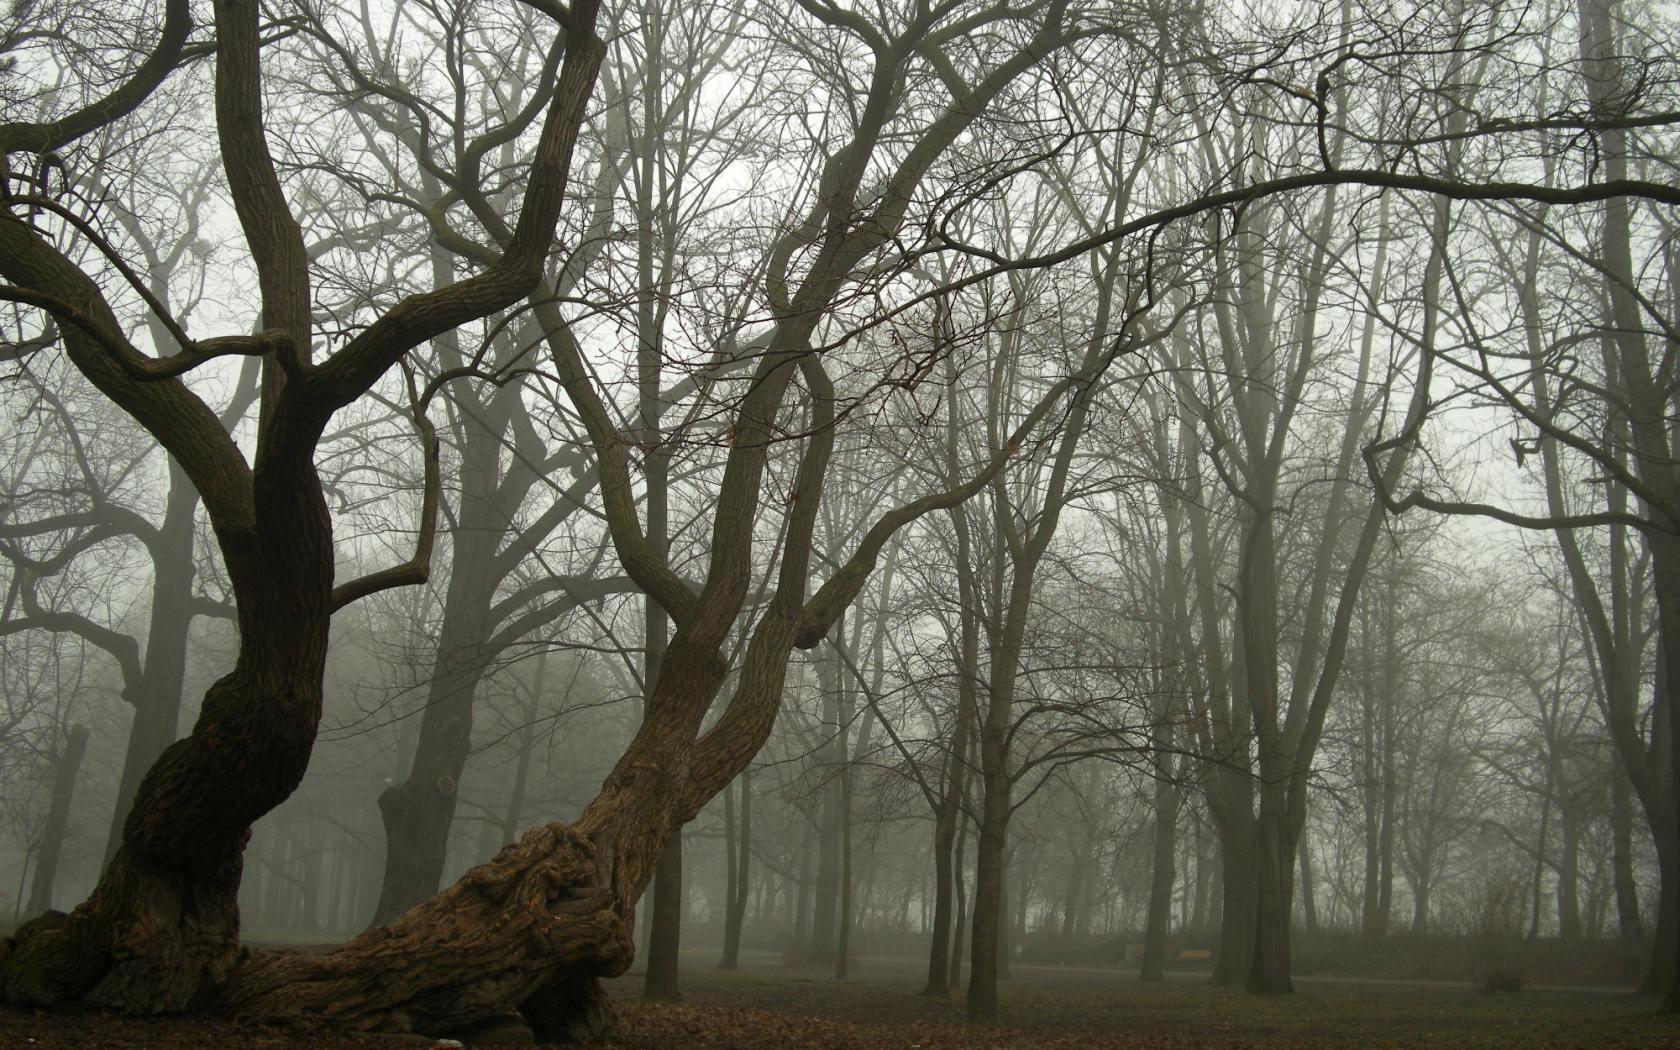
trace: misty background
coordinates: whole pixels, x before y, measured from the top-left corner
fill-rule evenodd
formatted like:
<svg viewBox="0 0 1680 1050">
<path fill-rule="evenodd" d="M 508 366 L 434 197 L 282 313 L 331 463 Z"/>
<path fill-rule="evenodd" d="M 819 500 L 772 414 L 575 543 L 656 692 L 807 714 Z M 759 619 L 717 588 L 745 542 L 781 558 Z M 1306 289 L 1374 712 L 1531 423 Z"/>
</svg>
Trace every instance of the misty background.
<svg viewBox="0 0 1680 1050">
<path fill-rule="evenodd" d="M 680 943 L 733 963 L 743 949 L 846 970 L 868 955 L 929 956 L 929 988 L 960 989 L 979 936 L 1013 961 L 1203 968 L 1225 983 L 1248 981 L 1282 925 L 1282 972 L 1424 973 L 1519 987 L 1526 977 L 1668 987 L 1680 941 L 1672 713 L 1657 600 L 1679 507 L 1671 452 L 1680 254 L 1667 204 L 1475 202 L 1360 183 L 1223 201 L 1119 235 L 1127 218 L 1322 166 L 1571 187 L 1607 177 L 1673 180 L 1673 123 L 1627 116 L 1673 108 L 1673 12 L 1597 1 L 1575 8 L 1286 6 L 1249 28 L 1238 11 L 1130 9 L 998 92 L 900 203 L 891 180 L 952 89 L 1032 28 L 976 21 L 897 87 L 857 199 L 910 217 L 844 276 L 810 342 L 827 375 L 800 373 L 768 443 L 744 609 L 725 646 L 735 683 L 755 617 L 771 605 L 800 498 L 800 454 L 823 434 L 835 441 L 808 553 L 814 581 L 837 572 L 883 513 L 1007 460 L 970 498 L 917 518 L 888 541 L 858 597 L 817 646 L 793 654 L 769 742 L 668 846 L 635 935 L 651 969 Z M 614 556 L 595 440 L 564 382 L 541 308 L 507 309 L 429 340 L 334 417 L 316 453 L 342 581 L 410 558 L 432 487 L 441 514 L 427 583 L 371 594 L 334 615 L 320 728 L 302 785 L 252 829 L 237 901 L 246 940 L 335 942 L 397 917 L 538 824 L 577 819 L 636 732 L 668 625 Z M 787 301 L 777 277 L 821 266 L 822 195 L 870 96 L 870 32 L 907 31 L 889 7 L 635 1 L 601 13 L 606 53 L 544 285 L 627 447 L 632 499 L 677 577 L 706 579 L 736 418 Z M 141 778 L 239 652 L 231 583 L 192 484 L 54 348 L 56 330 L 14 301 L 0 401 L 0 908 L 11 923 L 81 902 L 114 852 Z M 320 345 L 338 346 L 408 290 L 468 273 L 523 193 L 519 143 L 485 131 L 535 107 L 554 74 L 538 6 L 407 5 L 381 30 L 368 12 L 301 7 L 273 54 L 269 105 L 286 188 L 306 234 Z M 197 331 L 250 330 L 257 284 L 212 147 L 208 76 L 189 75 L 39 180 L 123 248 L 149 296 Z M 250 456 L 263 384 L 256 357 L 208 361 L 189 380 Z M 65 221 L 52 234 L 103 276 L 130 339 L 162 353 L 177 337 Z M 446 184 L 481 133 L 477 198 Z M 50 62 L 39 53 L 7 74 L 14 97 Z M 441 456 L 429 474 L 420 417 L 436 431 Z"/>
</svg>

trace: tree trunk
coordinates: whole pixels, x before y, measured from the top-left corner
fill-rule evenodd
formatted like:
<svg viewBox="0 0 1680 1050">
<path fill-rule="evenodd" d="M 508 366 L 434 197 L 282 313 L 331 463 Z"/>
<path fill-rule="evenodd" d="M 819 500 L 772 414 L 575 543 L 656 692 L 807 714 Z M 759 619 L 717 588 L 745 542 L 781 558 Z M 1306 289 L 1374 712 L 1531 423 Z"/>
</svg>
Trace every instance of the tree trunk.
<svg viewBox="0 0 1680 1050">
<path fill-rule="evenodd" d="M 1637 990 L 1641 995 L 1659 995 L 1677 980 L 1677 961 L 1680 957 L 1680 832 L 1676 815 L 1680 810 L 1675 795 L 1676 780 L 1669 765 L 1670 701 L 1662 699 L 1663 663 L 1658 661 L 1658 696 L 1652 719 L 1653 754 L 1650 800 L 1642 800 L 1646 825 L 1650 831 L 1657 859 L 1658 889 L 1651 941 L 1644 971 Z"/>
<path fill-rule="evenodd" d="M 1542 913 L 1543 887 L 1552 805 L 1552 791 L 1553 787 L 1550 762 L 1547 766 L 1548 771 L 1543 799 L 1538 841 L 1535 852 L 1534 868 L 1531 882 L 1530 921 L 1527 938 L 1531 942 L 1538 939 Z"/>
<path fill-rule="evenodd" d="M 1221 955 L 1223 951 L 1225 925 L 1223 917 L 1226 895 L 1222 855 L 1216 842 L 1214 858 L 1212 858 L 1210 880 L 1211 885 L 1208 902 L 1209 916 L 1207 926 L 1209 931 L 1216 929 L 1220 931 Z"/>
<path fill-rule="evenodd" d="M 803 958 L 807 955 L 812 877 L 813 860 L 809 850 L 804 848 L 801 852 L 799 873 L 796 888 L 797 892 L 791 933 L 789 955 L 794 958 Z"/>
<path fill-rule="evenodd" d="M 935 829 L 933 849 L 934 871 L 934 904 L 927 978 L 923 994 L 935 998 L 949 998 L 952 987 L 950 972 L 950 952 L 953 927 L 955 886 L 954 855 L 957 814 L 955 807 L 951 807 L 948 819 L 945 805 L 935 815 Z"/>
<path fill-rule="evenodd" d="M 1293 916 L 1292 875 L 1295 858 L 1295 836 L 1285 811 L 1287 783 L 1272 776 L 1262 783 L 1260 816 L 1256 824 L 1256 840 L 1254 853 L 1256 908 L 1254 951 L 1248 982 L 1249 991 L 1264 994 L 1278 994 L 1292 991 L 1290 956 L 1290 928 Z"/>
<path fill-rule="evenodd" d="M 1579 897 L 1579 869 L 1580 823 L 1578 815 L 1568 808 L 1560 808 L 1560 850 L 1557 895 L 1559 938 L 1567 944 L 1578 944 L 1583 938 L 1581 911 Z"/>
<path fill-rule="evenodd" d="M 1381 639 L 1380 671 L 1374 682 L 1370 674 L 1365 675 L 1364 740 L 1366 779 L 1364 803 L 1365 821 L 1365 877 L 1361 916 L 1361 941 L 1371 947 L 1386 936 L 1391 922 L 1397 786 L 1396 694 L 1400 670 L 1395 625 L 1396 596 L 1394 571 L 1383 575 L 1384 591 L 1361 601 L 1362 637 Z M 1382 602 L 1381 626 L 1372 618 L 1369 607 L 1374 600 Z"/>
<path fill-rule="evenodd" d="M 1656 897 L 1656 923 L 1651 932 L 1651 964 L 1645 968 L 1645 979 L 1640 980 L 1640 995 L 1662 995 L 1675 980 L 1675 965 L 1680 957 L 1680 851 L 1665 837 L 1656 839 L 1656 871 L 1658 875 L 1658 893 Z"/>
<path fill-rule="evenodd" d="M 541 1041 L 551 1041 L 580 1026 L 594 1031 L 611 1020 L 595 979 L 624 972 L 633 956 L 634 905 L 648 884 L 669 838 L 744 767 L 769 730 L 794 634 L 792 622 L 771 613 L 754 630 L 735 697 L 719 720 L 727 737 L 706 737 L 706 744 L 727 750 L 703 750 L 694 737 L 701 715 L 722 683 L 725 669 L 710 640 L 669 650 L 642 725 L 597 795 L 574 825 L 552 824 L 531 830 L 488 862 L 387 926 L 376 928 L 326 954 L 259 953 L 247 957 L 229 1001 L 235 1014 L 255 1019 L 280 1020 L 307 1017 L 348 1029 L 447 1034 L 520 1004 Z M 706 780 L 693 780 L 702 761 Z"/>
<path fill-rule="evenodd" d="M 1314 875 L 1311 858 L 1310 844 L 1306 833 L 1302 831 L 1297 844 L 1299 861 L 1301 896 L 1304 912 L 1305 928 L 1310 932 L 1316 932 L 1318 928 L 1318 919 L 1315 896 Z"/>
<path fill-rule="evenodd" d="M 953 888 L 955 900 L 955 912 L 948 978 L 948 986 L 954 990 L 962 985 L 962 972 L 964 956 L 964 941 L 969 926 L 968 913 L 968 898 L 964 876 L 964 861 L 967 836 L 967 820 L 960 824 L 954 856 L 953 875 Z"/>
<path fill-rule="evenodd" d="M 391 925 L 371 930 L 328 954 L 258 953 L 246 960 L 229 1000 L 237 1014 L 270 1019 L 307 1018 L 349 1030 L 411 1031 L 439 1035 L 505 1011 L 510 1003 L 527 1003 L 552 1026 L 564 1003 L 566 982 L 579 1002 L 576 1013 L 595 1016 L 605 1007 L 595 999 L 595 977 L 621 974 L 632 958 L 631 924 L 616 904 L 609 863 L 615 839 L 607 832 L 590 836 L 581 830 L 598 819 L 587 814 L 576 828 L 555 824 L 534 829 L 435 897 L 410 910 Z"/>
<path fill-rule="evenodd" d="M 521 724 L 517 737 L 519 750 L 510 792 L 501 823 L 501 837 L 504 843 L 515 841 L 524 826 L 522 822 L 528 789 L 529 773 L 535 738 L 535 726 L 546 682 L 548 652 L 545 648 L 538 655 L 528 694 L 521 710 Z"/>
<path fill-rule="evenodd" d="M 680 830 L 669 835 L 654 878 L 649 919 L 650 928 L 643 995 L 645 999 L 674 1001 L 680 998 L 680 985 L 678 968 L 681 930 L 685 902 L 682 841 Z"/>
<path fill-rule="evenodd" d="M 1192 824 L 1194 833 L 1190 852 L 1195 868 L 1193 899 L 1187 925 L 1189 930 L 1198 936 L 1205 936 L 1211 925 L 1208 914 L 1210 897 L 1209 890 L 1210 877 L 1216 873 L 1216 869 L 1207 856 L 1203 844 L 1203 821 L 1198 813 Z"/>
<path fill-rule="evenodd" d="M 971 925 L 970 974 L 967 995 L 967 1017 L 971 1022 L 994 1023 L 998 1016 L 997 984 L 999 976 L 1000 924 L 1003 918 L 1002 888 L 1009 805 L 1007 776 L 1001 770 L 1001 753 L 995 764 L 989 759 L 982 774 L 983 810 L 976 851 L 976 873 Z M 995 740 L 986 739 L 982 746 L 1001 752 L 1003 742 L 1000 734 Z"/>
<path fill-rule="evenodd" d="M 1012 946 L 1015 940 L 1015 930 L 1024 927 L 1027 896 L 1024 890 L 1025 879 L 1012 880 L 1021 884 L 1015 898 L 1020 908 L 1014 913 L 1016 921 L 1008 921 L 1011 915 L 1010 900 L 1011 877 L 1010 872 L 1013 849 L 1007 850 L 1003 866 L 1003 877 L 998 886 L 999 916 L 996 958 L 997 962 L 997 980 L 1002 981 L 1012 979 Z"/>
<path fill-rule="evenodd" d="M 330 524 L 310 455 L 259 458 L 253 480 L 252 535 L 222 537 L 239 600 L 240 645 L 235 668 L 209 688 L 192 734 L 166 749 L 142 781 L 119 848 L 90 897 L 57 929 L 21 932 L 0 964 L 0 982 L 8 1003 L 31 1006 L 78 1000 L 87 1005 L 142 1013 L 186 1011 L 214 997 L 238 961 L 238 889 L 242 855 L 252 823 L 290 795 L 304 775 L 320 715 L 330 612 L 333 560 Z M 268 422 L 268 440 L 286 447 L 289 429 L 312 425 L 283 415 Z"/>
<path fill-rule="evenodd" d="M 1380 858 L 1379 831 L 1377 818 L 1378 800 L 1369 792 L 1363 802 L 1365 814 L 1364 855 L 1360 919 L 1360 940 L 1367 947 L 1380 943 L 1387 931 L 1387 915 L 1380 903 Z"/>
<path fill-rule="evenodd" d="M 964 919 L 954 901 L 961 895 L 961 853 L 959 829 L 964 820 L 963 808 L 970 776 L 970 726 L 978 711 L 976 697 L 979 678 L 979 610 L 974 581 L 968 572 L 957 571 L 960 621 L 957 678 L 957 699 L 950 745 L 944 760 L 943 792 L 936 808 L 934 832 L 935 904 L 927 983 L 924 995 L 947 999 L 958 984 L 961 965 L 961 942 Z M 956 565 L 963 566 L 970 564 L 971 541 L 965 507 L 959 505 L 950 511 L 956 542 Z M 955 414 L 947 417 L 954 457 Z M 951 410 L 957 388 L 953 382 L 946 409 Z"/>
<path fill-rule="evenodd" d="M 1176 825 L 1179 800 L 1177 787 L 1169 779 L 1159 778 L 1155 784 L 1153 850 L 1150 889 L 1139 976 L 1142 981 L 1156 982 L 1165 980 L 1166 940 L 1170 915 L 1174 878 L 1174 855 L 1176 848 Z"/>
<path fill-rule="evenodd" d="M 1085 888 L 1085 871 L 1090 861 L 1089 842 L 1084 847 L 1075 851 L 1070 858 L 1068 880 L 1063 895 L 1061 935 L 1065 950 L 1079 932 L 1081 917 L 1081 901 Z"/>
<path fill-rule="evenodd" d="M 730 843 L 737 851 L 731 860 L 730 871 L 732 876 L 726 911 L 723 954 L 719 969 L 734 970 L 739 967 L 739 950 L 750 886 L 749 860 L 751 853 L 751 770 L 742 773 L 739 779 L 740 803 L 740 819 L 737 843 Z"/>
<path fill-rule="evenodd" d="M 1211 979 L 1214 984 L 1235 985 L 1246 981 L 1254 959 L 1257 913 L 1257 888 L 1254 838 L 1255 830 L 1253 817 L 1239 811 L 1234 819 L 1222 819 L 1216 825 L 1219 840 L 1220 928 L 1219 946 Z"/>
<path fill-rule="evenodd" d="M 810 914 L 810 936 L 805 949 L 806 956 L 813 961 L 831 961 L 834 950 L 840 881 L 840 866 L 838 812 L 825 785 Z"/>
<path fill-rule="evenodd" d="M 1420 872 L 1413 885 L 1414 906 L 1411 933 L 1414 938 L 1421 938 L 1429 934 L 1430 910 L 1430 901 L 1432 881 L 1427 872 Z"/>
<path fill-rule="evenodd" d="M 177 379 L 137 380 L 121 366 L 128 349 L 104 344 L 96 334 L 123 331 L 91 282 L 11 213 L 0 215 L 0 267 L 8 280 L 73 288 L 84 321 L 63 330 L 64 352 L 83 374 L 169 448 L 194 480 L 212 521 L 237 606 L 239 643 L 233 667 L 209 688 L 192 733 L 166 748 L 141 781 L 118 848 L 90 898 L 58 925 L 22 931 L 0 950 L 0 987 L 13 1005 L 71 1002 L 132 1012 L 180 1012 L 238 992 L 262 989 L 267 958 L 239 953 L 237 891 L 250 825 L 291 795 L 304 775 L 318 726 L 332 608 L 406 574 L 368 578 L 335 595 L 332 526 L 314 463 L 319 440 L 336 409 L 367 390 L 409 348 L 432 333 L 503 309 L 533 287 L 563 195 L 564 176 L 603 49 L 592 30 L 594 6 L 583 0 L 570 7 L 563 59 L 518 230 L 501 274 L 458 295 L 443 290 L 415 312 L 400 307 L 357 335 L 331 375 L 311 367 L 311 288 L 301 229 L 292 217 L 263 139 L 259 6 L 250 0 L 216 2 L 215 117 L 226 182 L 254 261 L 262 297 L 261 328 L 278 334 L 264 366 L 264 396 L 254 455 L 247 461 L 214 414 Z M 377 986 L 398 990 L 397 972 L 424 973 L 426 957 L 418 939 L 379 965 L 360 954 L 367 940 L 303 963 L 321 974 L 349 959 Z M 273 1016 L 320 1015 L 323 1006 L 306 983 L 270 989 Z M 637 879 L 643 868 L 634 842 L 615 844 L 614 866 Z M 427 913 L 425 941 L 458 962 L 465 952 L 437 936 L 444 924 Z M 227 982 L 242 961 L 251 965 L 248 985 L 230 990 Z M 374 940 L 396 944 L 411 928 L 380 930 Z M 539 908 L 550 905 L 548 880 L 533 883 Z M 378 1004 L 348 1002 L 328 993 L 342 1010 Z M 564 949 L 543 945 L 550 958 Z"/>
<path fill-rule="evenodd" d="M 108 864 L 121 844 L 123 828 L 132 809 L 140 781 L 166 747 L 176 741 L 183 690 L 194 578 L 194 520 L 199 495 L 172 458 L 169 467 L 170 485 L 164 518 L 152 548 L 154 579 L 146 642 L 146 661 L 136 695 L 124 695 L 135 707 L 104 857 Z"/>
<path fill-rule="evenodd" d="M 752 772 L 750 768 L 742 771 L 740 778 L 740 839 L 737 863 L 740 875 L 734 906 L 734 917 L 735 940 L 739 942 L 749 904 L 752 836 Z"/>
<path fill-rule="evenodd" d="M 42 831 L 26 916 L 32 918 L 42 915 L 51 909 L 54 884 L 69 821 L 70 807 L 90 732 L 78 724 L 69 730 L 64 749 L 53 766 L 55 770 L 47 818 Z"/>
<path fill-rule="evenodd" d="M 652 893 L 643 998 L 672 1001 L 680 998 L 679 955 L 685 901 L 681 831 L 679 825 L 669 830 L 659 862 Z M 644 598 L 644 684 L 649 692 L 643 723 L 655 716 L 654 702 L 665 671 L 669 626 L 666 611 L 649 595 Z M 661 559 L 666 556 L 669 456 L 661 452 L 648 456 L 648 543 Z M 652 364 L 652 376 L 648 375 L 649 340 L 644 338 L 640 352 L 642 421 L 648 435 L 656 434 L 660 409 L 650 406 L 650 400 L 657 402 L 658 362 Z"/>
<path fill-rule="evenodd" d="M 1665 960 L 1666 970 L 1659 974 L 1666 1012 L 1680 1012 L 1680 719 L 1674 693 L 1680 689 L 1680 621 L 1680 539 L 1664 533 L 1651 536 L 1652 571 L 1659 613 L 1660 687 L 1667 691 L 1667 789 L 1659 836 L 1659 861 L 1662 855 L 1661 840 L 1668 841 L 1668 863 L 1662 883 L 1662 905 L 1669 918 L 1667 929 L 1662 924 L 1663 912 L 1659 912 L 1658 934 L 1651 970 L 1658 971 L 1658 958 Z M 1662 469 L 1674 470 L 1671 462 Z"/>
<path fill-rule="evenodd" d="M 1612 830 L 1613 848 L 1612 863 L 1616 910 L 1618 952 L 1624 977 L 1637 980 L 1644 966 L 1643 934 L 1637 886 L 1633 873 L 1632 810 L 1631 788 L 1625 771 L 1618 762 L 1612 773 Z"/>
<path fill-rule="evenodd" d="M 840 772 L 840 818 L 841 824 L 838 925 L 835 949 L 835 978 L 842 981 L 848 977 L 849 969 L 850 936 L 853 914 L 853 875 L 851 801 L 852 794 L 851 775 L 852 762 L 848 759 Z"/>
<path fill-rule="evenodd" d="M 838 657 L 831 657 L 820 662 L 819 678 L 823 695 L 823 715 L 821 729 L 828 737 L 819 750 L 819 823 L 811 934 L 806 954 L 811 960 L 827 962 L 833 959 L 841 876 L 841 845 L 842 829 L 840 767 L 847 759 L 846 730 L 840 719 Z"/>
<path fill-rule="evenodd" d="M 477 686 L 487 667 L 482 652 L 485 635 L 480 618 L 476 631 L 463 621 L 469 614 L 458 610 L 453 617 L 447 612 L 408 778 L 384 790 L 377 799 L 386 837 L 386 854 L 380 894 L 370 925 L 383 925 L 437 892 L 445 867 L 450 833 L 466 759 L 470 751 L 474 702 Z M 465 579 L 475 575 L 467 566 L 456 564 L 455 578 Z M 487 595 L 481 612 L 489 609 Z"/>
<path fill-rule="evenodd" d="M 476 692 L 496 656 L 489 643 L 498 621 L 492 612 L 498 586 L 511 565 L 496 556 L 516 518 L 526 486 L 507 478 L 500 464 L 513 413 L 524 409 L 517 392 L 505 387 L 491 387 L 485 397 L 468 388 L 453 392 L 461 405 L 453 425 L 460 457 L 455 527 L 450 532 L 452 551 L 450 575 L 442 606 L 438 642 L 408 776 L 381 793 L 378 802 L 386 833 L 385 871 L 372 925 L 382 925 L 438 891 L 446 863 L 454 814 L 472 739 Z M 436 244 L 429 253 L 433 286 L 445 287 L 456 278 L 452 256 Z M 445 364 L 465 364 L 457 333 L 451 331 L 437 340 Z"/>
<path fill-rule="evenodd" d="M 312 821 L 304 824 L 302 831 L 302 849 L 300 859 L 300 876 L 302 883 L 298 897 L 300 913 L 298 928 L 315 933 L 320 929 L 320 890 L 323 879 L 323 864 L 324 854 L 320 824 Z"/>
<path fill-rule="evenodd" d="M 1361 796 L 1363 871 L 1360 916 L 1360 940 L 1367 948 L 1380 941 L 1386 932 L 1386 916 L 1379 911 L 1379 873 L 1381 786 L 1377 773 L 1379 740 L 1375 712 L 1377 689 L 1368 668 L 1363 677 L 1361 693 L 1361 743 L 1359 760 L 1362 768 Z M 1370 612 L 1371 597 L 1367 596 L 1360 608 L 1362 634 L 1368 648 L 1373 635 Z"/>
</svg>

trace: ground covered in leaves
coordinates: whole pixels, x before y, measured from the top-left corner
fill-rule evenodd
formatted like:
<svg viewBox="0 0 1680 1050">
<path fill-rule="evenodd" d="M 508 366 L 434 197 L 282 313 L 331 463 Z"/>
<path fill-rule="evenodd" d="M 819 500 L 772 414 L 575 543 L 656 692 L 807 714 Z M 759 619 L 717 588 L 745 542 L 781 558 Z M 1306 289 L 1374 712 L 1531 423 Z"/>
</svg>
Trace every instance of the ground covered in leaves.
<svg viewBox="0 0 1680 1050">
<path fill-rule="evenodd" d="M 1422 982 L 1301 981 L 1294 996 L 1260 999 L 1208 985 L 1195 974 L 1148 987 L 1117 971 L 1023 967 L 1002 989 L 1005 1024 L 985 1029 L 964 1024 L 960 1002 L 936 1002 L 920 996 L 913 962 L 864 961 L 854 979 L 843 982 L 763 956 L 738 973 L 719 973 L 697 952 L 684 973 L 684 999 L 676 1004 L 643 1003 L 635 974 L 609 983 L 622 1017 L 622 1034 L 609 1045 L 624 1050 L 735 1048 L 742 1050 L 859 1050 L 879 1048 L 1249 1048 L 1322 1047 L 1453 1048 L 1680 1047 L 1680 1019 L 1656 1013 L 1656 1002 L 1621 993 L 1545 988 L 1489 997 L 1465 985 Z M 429 1048 L 433 1040 L 416 1037 L 371 1037 L 327 1030 L 274 1029 L 192 1020 L 143 1020 L 90 1015 L 45 1015 L 0 1011 L 0 1047 L 73 1048 L 280 1050 Z"/>
</svg>

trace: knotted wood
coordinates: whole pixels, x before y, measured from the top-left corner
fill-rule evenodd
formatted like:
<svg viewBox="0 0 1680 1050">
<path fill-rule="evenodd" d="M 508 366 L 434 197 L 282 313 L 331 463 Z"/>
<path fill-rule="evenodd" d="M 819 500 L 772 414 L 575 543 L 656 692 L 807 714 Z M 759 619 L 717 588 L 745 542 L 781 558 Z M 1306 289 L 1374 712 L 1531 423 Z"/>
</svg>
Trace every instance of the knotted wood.
<svg viewBox="0 0 1680 1050">
<path fill-rule="evenodd" d="M 226 1004 L 235 1015 L 255 1020 L 328 1022 L 350 1030 L 446 1034 L 508 1012 L 510 1004 L 532 1003 L 526 1012 L 545 1040 L 564 1036 L 554 1029 L 579 1024 L 598 1033 L 608 1020 L 596 978 L 622 974 L 632 959 L 631 925 L 611 886 L 611 852 L 565 824 L 555 823 L 533 829 L 442 892 L 385 926 L 378 927 L 327 953 L 251 952 L 241 962 Z"/>
</svg>

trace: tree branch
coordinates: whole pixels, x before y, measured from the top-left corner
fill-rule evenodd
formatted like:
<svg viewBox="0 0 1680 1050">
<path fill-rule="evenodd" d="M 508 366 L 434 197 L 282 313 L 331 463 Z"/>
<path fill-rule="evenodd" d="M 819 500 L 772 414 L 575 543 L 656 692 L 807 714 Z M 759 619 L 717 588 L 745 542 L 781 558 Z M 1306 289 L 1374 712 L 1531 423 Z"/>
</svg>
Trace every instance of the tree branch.
<svg viewBox="0 0 1680 1050">
<path fill-rule="evenodd" d="M 90 132 L 109 125 L 141 105 L 180 63 L 184 46 L 193 28 L 189 0 L 167 0 L 158 44 L 130 77 L 108 94 L 84 107 L 56 120 L 44 122 L 16 122 L 0 125 L 0 159 L 21 152 L 43 154 L 56 150 Z"/>
<path fill-rule="evenodd" d="M 334 612 L 353 602 L 376 592 L 404 586 L 423 584 L 429 579 L 432 553 L 435 541 L 441 496 L 440 444 L 436 433 L 409 378 L 414 407 L 412 418 L 421 443 L 424 465 L 423 493 L 419 527 L 413 556 L 405 563 L 374 572 L 333 588 L 330 609 Z"/>
</svg>

